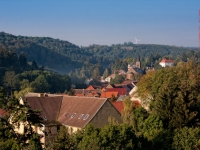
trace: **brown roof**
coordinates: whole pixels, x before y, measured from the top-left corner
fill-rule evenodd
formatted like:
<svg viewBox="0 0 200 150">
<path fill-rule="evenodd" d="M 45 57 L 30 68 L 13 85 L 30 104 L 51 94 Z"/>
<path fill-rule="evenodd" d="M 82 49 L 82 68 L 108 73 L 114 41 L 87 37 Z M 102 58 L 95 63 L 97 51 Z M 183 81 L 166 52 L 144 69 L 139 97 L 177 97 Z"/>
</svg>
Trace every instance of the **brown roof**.
<svg viewBox="0 0 200 150">
<path fill-rule="evenodd" d="M 40 115 L 44 120 L 45 121 L 56 121 L 59 114 L 59 110 L 61 106 L 62 101 L 62 97 L 64 96 L 56 96 L 54 97 L 29 97 L 23 98 L 23 100 L 27 100 L 27 104 L 31 107 L 32 110 L 39 110 L 41 111 L 41 115 Z"/>
<path fill-rule="evenodd" d="M 60 114 L 58 118 L 58 121 L 65 125 L 79 127 L 81 128 L 87 125 L 89 122 L 95 115 L 103 105 L 106 101 L 108 99 L 104 98 L 86 97 L 67 96 L 64 96 L 62 101 L 62 105 L 60 110 Z M 84 119 L 87 115 L 89 115 L 88 118 Z M 72 117 L 73 115 L 74 113 L 74 117 Z M 79 118 L 80 116 L 81 118 Z M 82 117 L 81 116 L 82 114 Z"/>
<path fill-rule="evenodd" d="M 79 94 L 86 95 L 89 93 L 99 93 L 100 95 L 101 91 L 100 89 L 89 90 L 87 89 L 74 89 L 75 91 L 75 95 L 81 95 Z"/>
</svg>

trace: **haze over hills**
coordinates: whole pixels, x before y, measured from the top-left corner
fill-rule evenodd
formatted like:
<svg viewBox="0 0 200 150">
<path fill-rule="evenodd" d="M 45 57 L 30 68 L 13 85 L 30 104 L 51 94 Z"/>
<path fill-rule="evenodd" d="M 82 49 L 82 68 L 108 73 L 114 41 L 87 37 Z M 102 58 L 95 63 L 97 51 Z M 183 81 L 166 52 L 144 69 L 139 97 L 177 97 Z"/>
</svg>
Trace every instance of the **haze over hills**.
<svg viewBox="0 0 200 150">
<path fill-rule="evenodd" d="M 164 45 L 142 44 L 134 44 L 129 42 L 122 44 L 114 44 L 110 46 L 104 45 L 92 45 L 85 47 L 80 47 L 67 41 L 65 41 L 48 37 L 37 37 L 21 36 L 17 36 L 3 32 L 0 32 L 0 45 L 4 47 L 5 49 L 10 50 L 10 49 L 15 50 L 18 55 L 23 51 L 27 58 L 29 62 L 35 60 L 38 64 L 47 68 L 55 70 L 62 73 L 67 73 L 77 68 L 81 68 L 85 64 L 91 63 L 92 64 L 99 64 L 105 67 L 114 62 L 118 58 L 138 58 L 139 55 L 141 59 L 142 58 L 149 57 L 152 55 L 160 55 L 161 57 L 168 56 L 174 58 L 181 54 L 190 52 L 194 48 L 190 48 L 171 46 Z"/>
</svg>

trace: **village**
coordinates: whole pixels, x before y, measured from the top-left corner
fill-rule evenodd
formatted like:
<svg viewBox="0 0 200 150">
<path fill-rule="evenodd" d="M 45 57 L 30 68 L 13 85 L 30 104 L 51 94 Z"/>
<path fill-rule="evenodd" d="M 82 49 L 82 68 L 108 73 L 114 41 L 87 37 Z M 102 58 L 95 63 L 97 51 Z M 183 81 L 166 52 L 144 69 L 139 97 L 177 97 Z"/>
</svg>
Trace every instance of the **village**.
<svg viewBox="0 0 200 150">
<path fill-rule="evenodd" d="M 95 128 L 102 127 L 109 123 L 109 117 L 115 118 L 116 122 L 122 123 L 121 115 L 124 109 L 123 102 L 125 98 L 129 97 L 136 107 L 143 107 L 148 110 L 148 106 L 142 104 L 140 98 L 135 93 L 137 90 L 137 82 L 131 80 L 133 76 L 142 73 L 142 69 L 140 69 L 140 63 L 139 61 L 134 64 L 128 64 L 128 70 L 126 73 L 122 70 L 116 71 L 120 75 L 126 76 L 126 80 L 119 84 L 109 84 L 110 80 L 115 77 L 116 73 L 110 75 L 102 82 L 102 86 L 94 86 L 90 85 L 85 89 L 74 89 L 74 95 L 70 96 L 66 94 L 37 93 L 27 93 L 24 97 L 20 97 L 19 100 L 20 104 L 24 104 L 25 102 L 29 105 L 32 110 L 40 110 L 40 116 L 43 120 L 42 121 L 42 127 L 33 127 L 35 132 L 42 136 L 41 143 L 45 144 L 47 139 L 54 139 L 58 133 L 61 125 L 65 126 L 67 129 L 69 134 L 73 134 L 87 126 L 88 124 L 92 124 Z M 169 67 L 173 65 L 173 61 L 171 60 L 164 59 L 159 63 L 163 67 Z M 25 131 L 24 127 L 24 123 L 21 123 L 19 127 L 15 128 L 16 132 L 23 134 Z"/>
</svg>

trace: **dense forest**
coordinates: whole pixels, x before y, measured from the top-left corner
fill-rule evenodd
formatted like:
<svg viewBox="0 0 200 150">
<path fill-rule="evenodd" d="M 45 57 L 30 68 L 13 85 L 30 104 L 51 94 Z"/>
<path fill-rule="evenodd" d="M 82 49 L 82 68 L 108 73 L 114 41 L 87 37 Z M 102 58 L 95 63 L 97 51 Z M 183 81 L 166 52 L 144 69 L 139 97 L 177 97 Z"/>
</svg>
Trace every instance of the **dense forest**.
<svg viewBox="0 0 200 150">
<path fill-rule="evenodd" d="M 131 42 L 126 42 L 123 44 L 114 44 L 110 46 L 102 45 L 92 45 L 85 47 L 80 47 L 67 41 L 60 40 L 47 37 L 36 37 L 20 36 L 16 36 L 2 32 L 0 32 L 0 45 L 7 50 L 13 50 L 19 55 L 23 51 L 26 56 L 28 61 L 32 62 L 34 59 L 38 64 L 39 66 L 43 66 L 46 68 L 52 69 L 62 73 L 68 73 L 71 71 L 75 71 L 75 69 L 80 69 L 84 66 L 88 64 L 97 64 L 101 65 L 105 70 L 110 64 L 114 63 L 117 58 L 121 59 L 130 58 L 134 58 L 135 61 L 139 56 L 143 62 L 147 61 L 144 59 L 151 59 L 152 57 L 160 59 L 165 56 L 174 59 L 183 54 L 183 53 L 187 54 L 193 49 L 189 48 L 163 45 L 143 44 L 134 44 Z M 153 66 L 154 62 L 151 62 Z M 143 66 L 146 66 L 145 62 Z"/>
<path fill-rule="evenodd" d="M 4 87 L 9 95 L 11 95 L 15 92 L 15 96 L 21 96 L 27 92 L 48 92 L 53 93 L 66 92 L 70 90 L 71 86 L 71 79 L 66 75 L 62 75 L 58 73 L 50 71 L 44 70 L 43 66 L 39 67 L 36 62 L 37 61 L 28 62 L 26 57 L 24 53 L 22 51 L 18 56 L 16 52 L 12 50 L 8 50 L 8 51 L 1 47 L 0 50 L 0 86 Z"/>
</svg>

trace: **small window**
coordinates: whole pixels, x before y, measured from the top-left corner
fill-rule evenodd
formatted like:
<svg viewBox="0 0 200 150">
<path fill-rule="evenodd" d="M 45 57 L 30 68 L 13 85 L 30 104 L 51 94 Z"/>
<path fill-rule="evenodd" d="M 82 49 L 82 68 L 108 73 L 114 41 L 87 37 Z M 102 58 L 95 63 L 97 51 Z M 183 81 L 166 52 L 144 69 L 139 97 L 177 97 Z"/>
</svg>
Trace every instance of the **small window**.
<svg viewBox="0 0 200 150">
<path fill-rule="evenodd" d="M 78 119 L 81 119 L 84 115 L 85 114 L 81 114 Z"/>
<path fill-rule="evenodd" d="M 45 120 L 47 120 L 46 116 L 43 116 L 43 120 L 47 121 Z"/>
<path fill-rule="evenodd" d="M 85 120 L 90 116 L 88 114 L 82 119 Z"/>
<path fill-rule="evenodd" d="M 67 117 L 69 113 L 67 113 L 66 112 L 65 117 Z"/>
<path fill-rule="evenodd" d="M 74 118 L 76 114 L 75 112 L 71 117 L 72 118 Z"/>
</svg>

